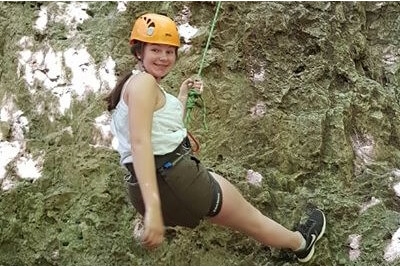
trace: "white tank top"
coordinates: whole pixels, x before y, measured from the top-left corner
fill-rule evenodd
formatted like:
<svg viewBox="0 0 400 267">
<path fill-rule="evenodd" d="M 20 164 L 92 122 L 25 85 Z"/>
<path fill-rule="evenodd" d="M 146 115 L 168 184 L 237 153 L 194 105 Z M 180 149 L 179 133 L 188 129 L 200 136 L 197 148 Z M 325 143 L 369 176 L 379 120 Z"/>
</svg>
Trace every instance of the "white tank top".
<svg viewBox="0 0 400 267">
<path fill-rule="evenodd" d="M 175 150 L 187 135 L 187 131 L 183 122 L 183 104 L 175 97 L 167 92 L 158 85 L 166 97 L 166 101 L 163 107 L 153 113 L 152 134 L 151 138 L 154 155 L 163 155 Z M 141 73 L 139 70 L 132 70 L 133 74 L 124 85 L 121 94 L 120 100 L 116 107 L 112 112 L 111 117 L 111 131 L 118 141 L 117 151 L 119 152 L 121 159 L 121 164 L 129 163 L 133 161 L 129 132 L 128 107 L 122 97 L 127 84 L 132 77 Z"/>
</svg>

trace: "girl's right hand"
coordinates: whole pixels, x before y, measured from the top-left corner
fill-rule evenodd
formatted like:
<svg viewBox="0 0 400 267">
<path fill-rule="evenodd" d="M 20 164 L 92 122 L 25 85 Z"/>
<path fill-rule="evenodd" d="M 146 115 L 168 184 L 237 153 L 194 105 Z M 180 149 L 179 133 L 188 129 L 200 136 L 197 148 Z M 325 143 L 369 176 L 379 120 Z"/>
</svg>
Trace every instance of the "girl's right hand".
<svg viewBox="0 0 400 267">
<path fill-rule="evenodd" d="M 159 209 L 156 208 L 152 209 L 146 210 L 144 218 L 144 230 L 142 238 L 142 242 L 144 246 L 148 249 L 153 249 L 157 247 L 163 242 L 164 236 L 164 226 L 161 211 L 160 207 Z"/>
</svg>

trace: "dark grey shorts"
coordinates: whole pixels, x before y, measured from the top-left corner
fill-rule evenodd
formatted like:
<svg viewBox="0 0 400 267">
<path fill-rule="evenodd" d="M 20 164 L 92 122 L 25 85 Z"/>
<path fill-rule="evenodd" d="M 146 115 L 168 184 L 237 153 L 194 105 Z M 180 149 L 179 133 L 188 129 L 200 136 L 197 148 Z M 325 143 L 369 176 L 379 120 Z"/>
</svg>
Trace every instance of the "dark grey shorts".
<svg viewBox="0 0 400 267">
<path fill-rule="evenodd" d="M 184 226 L 192 228 L 196 227 L 203 218 L 217 215 L 221 209 L 222 203 L 222 190 L 217 182 L 199 160 L 189 153 L 183 157 L 176 165 L 171 168 L 157 171 L 157 181 L 160 195 L 163 218 L 165 226 Z M 126 166 L 131 173 L 130 178 L 126 181 L 130 199 L 134 207 L 140 214 L 144 215 L 145 209 L 139 185 L 136 180 L 132 164 L 126 164 Z"/>
</svg>

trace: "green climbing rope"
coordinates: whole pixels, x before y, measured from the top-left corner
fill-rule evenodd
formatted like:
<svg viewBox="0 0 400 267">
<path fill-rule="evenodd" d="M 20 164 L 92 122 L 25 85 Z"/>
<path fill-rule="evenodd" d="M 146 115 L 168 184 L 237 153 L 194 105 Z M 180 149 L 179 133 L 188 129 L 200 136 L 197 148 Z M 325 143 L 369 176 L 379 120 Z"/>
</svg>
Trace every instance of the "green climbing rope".
<svg viewBox="0 0 400 267">
<path fill-rule="evenodd" d="M 191 120 L 191 114 L 192 110 L 196 105 L 200 105 L 202 108 L 203 125 L 206 131 L 208 129 L 206 121 L 206 107 L 203 99 L 201 95 L 194 90 L 190 90 L 188 96 L 188 100 L 186 106 L 186 110 L 185 125 L 187 126 L 190 124 Z M 197 76 L 200 78 L 201 77 L 201 73 L 204 65 L 205 59 L 209 45 L 210 45 L 211 39 L 213 32 L 217 19 L 219 11 L 221 5 L 221 1 L 220 0 L 217 4 L 216 10 L 207 41 L 200 64 L 199 69 Z M 198 102 L 199 101 L 202 103 L 198 104 Z"/>
</svg>

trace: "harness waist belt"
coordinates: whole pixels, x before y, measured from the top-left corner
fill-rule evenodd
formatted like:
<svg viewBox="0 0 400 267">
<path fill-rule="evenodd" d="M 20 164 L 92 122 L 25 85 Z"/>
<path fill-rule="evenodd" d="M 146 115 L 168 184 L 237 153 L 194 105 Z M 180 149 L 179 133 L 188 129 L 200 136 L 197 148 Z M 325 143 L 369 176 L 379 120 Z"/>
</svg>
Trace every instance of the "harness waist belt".
<svg viewBox="0 0 400 267">
<path fill-rule="evenodd" d="M 173 151 L 164 155 L 154 155 L 155 163 L 157 171 L 161 171 L 163 169 L 167 169 L 173 167 L 183 156 L 188 154 L 191 153 L 191 149 L 189 141 L 186 137 L 181 144 Z M 136 183 L 136 177 L 135 172 L 133 167 L 133 163 L 128 163 L 124 164 L 132 175 L 133 176 L 131 181 Z"/>
</svg>

